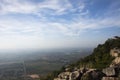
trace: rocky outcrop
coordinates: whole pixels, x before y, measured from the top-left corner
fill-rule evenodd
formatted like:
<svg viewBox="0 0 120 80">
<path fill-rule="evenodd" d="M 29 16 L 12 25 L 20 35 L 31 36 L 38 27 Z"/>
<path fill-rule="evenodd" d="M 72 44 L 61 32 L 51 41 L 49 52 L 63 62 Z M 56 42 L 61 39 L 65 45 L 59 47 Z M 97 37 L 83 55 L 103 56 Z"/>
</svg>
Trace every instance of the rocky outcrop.
<svg viewBox="0 0 120 80">
<path fill-rule="evenodd" d="M 57 79 L 56 77 L 54 80 L 75 80 L 79 78 L 80 74 L 80 72 L 79 71 L 76 71 L 72 72 L 64 72 L 59 74 Z"/>
<path fill-rule="evenodd" d="M 115 68 L 114 67 L 111 67 L 103 69 L 102 73 L 103 72 L 105 74 L 107 75 L 105 76 L 115 76 L 116 74 Z"/>
<path fill-rule="evenodd" d="M 83 68 L 85 67 L 78 69 L 79 68 L 75 68 L 72 72 L 68 71 L 68 68 L 64 70 L 66 70 L 66 72 L 61 73 L 57 76 L 59 77 L 54 79 L 55 80 L 120 80 L 120 59 L 119 55 L 116 56 L 116 52 L 118 54 L 119 52 L 118 53 L 114 50 L 111 50 L 110 55 L 114 56 L 115 58 L 112 62 L 110 66 L 111 67 L 108 67 L 102 70 L 102 71 L 94 69 Z M 119 48 L 118 50 L 120 50 Z"/>
<path fill-rule="evenodd" d="M 115 48 L 111 50 L 110 54 L 114 57 L 116 58 L 112 61 L 112 62 L 110 66 L 110 67 L 103 69 L 103 72 L 106 76 L 101 79 L 104 80 L 120 80 L 120 58 L 119 53 L 120 55 L 120 49 L 115 49 Z"/>
<path fill-rule="evenodd" d="M 97 70 L 92 70 L 94 71 L 90 71 L 84 74 L 83 75 L 81 78 L 81 80 L 101 80 L 104 75 L 101 71 Z"/>
<path fill-rule="evenodd" d="M 58 78 L 53 79 L 56 80 L 101 80 L 104 75 L 102 72 L 94 69 L 88 69 L 82 68 L 84 69 L 77 69 L 77 71 L 69 72 L 64 72 L 59 74 L 58 77 Z"/>
</svg>

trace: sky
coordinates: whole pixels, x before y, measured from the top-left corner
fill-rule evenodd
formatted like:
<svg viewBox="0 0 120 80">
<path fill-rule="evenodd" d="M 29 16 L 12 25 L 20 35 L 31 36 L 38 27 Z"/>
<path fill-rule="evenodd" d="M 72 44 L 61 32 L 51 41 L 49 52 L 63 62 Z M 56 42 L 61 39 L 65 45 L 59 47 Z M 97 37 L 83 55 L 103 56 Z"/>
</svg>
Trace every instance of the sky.
<svg viewBox="0 0 120 80">
<path fill-rule="evenodd" d="M 94 47 L 99 44 L 102 43 L 109 38 L 113 37 L 114 36 L 120 36 L 120 0 L 0 0 L 0 50 L 4 50 L 33 49 L 44 49 L 59 48 L 63 48 L 84 47 Z"/>
</svg>

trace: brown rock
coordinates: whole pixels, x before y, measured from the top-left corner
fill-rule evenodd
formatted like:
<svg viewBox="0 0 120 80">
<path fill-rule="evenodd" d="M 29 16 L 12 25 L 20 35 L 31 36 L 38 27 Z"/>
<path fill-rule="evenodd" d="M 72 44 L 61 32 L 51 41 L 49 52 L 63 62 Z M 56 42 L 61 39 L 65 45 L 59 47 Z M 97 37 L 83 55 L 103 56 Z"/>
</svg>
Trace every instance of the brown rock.
<svg viewBox="0 0 120 80">
<path fill-rule="evenodd" d="M 75 71 L 71 73 L 70 76 L 69 80 L 76 80 L 79 76 L 80 75 L 79 71 Z"/>
<path fill-rule="evenodd" d="M 105 76 L 115 76 L 116 75 L 115 70 L 113 67 L 108 67 L 110 68 L 103 69 L 102 73 L 103 72 L 105 74 L 107 75 Z"/>
<path fill-rule="evenodd" d="M 58 78 L 62 79 L 66 79 L 67 80 L 69 78 L 70 74 L 70 72 L 62 72 L 64 73 L 60 73 L 58 76 Z"/>
</svg>

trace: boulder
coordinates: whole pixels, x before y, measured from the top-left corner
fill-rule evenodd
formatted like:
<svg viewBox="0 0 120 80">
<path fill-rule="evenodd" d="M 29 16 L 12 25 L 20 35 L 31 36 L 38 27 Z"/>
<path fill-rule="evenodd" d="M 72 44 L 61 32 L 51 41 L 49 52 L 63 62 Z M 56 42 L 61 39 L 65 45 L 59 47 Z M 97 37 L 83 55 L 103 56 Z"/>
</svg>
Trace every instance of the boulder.
<svg viewBox="0 0 120 80">
<path fill-rule="evenodd" d="M 75 71 L 71 73 L 69 79 L 70 80 L 75 80 L 79 77 L 80 73 L 79 71 Z"/>
<path fill-rule="evenodd" d="M 82 75 L 81 80 L 92 80 L 92 78 L 89 73 L 85 73 L 87 74 L 83 74 L 83 77 Z"/>
<path fill-rule="evenodd" d="M 82 80 L 101 80 L 104 75 L 105 77 L 104 73 L 100 72 L 102 71 L 97 70 L 93 70 L 91 71 L 92 70 L 88 71 L 85 73 L 83 75 L 81 79 Z"/>
<path fill-rule="evenodd" d="M 65 68 L 65 70 L 66 72 L 70 71 L 70 68 Z"/>
<path fill-rule="evenodd" d="M 81 73 L 84 73 L 89 70 L 85 68 L 80 68 Z"/>
<path fill-rule="evenodd" d="M 58 76 L 58 78 L 68 80 L 71 73 L 72 72 L 62 72 L 64 73 L 60 73 Z"/>
<path fill-rule="evenodd" d="M 114 67 L 111 67 L 103 69 L 102 73 L 103 72 L 105 74 L 107 75 L 105 76 L 115 76 L 116 75 L 115 68 Z"/>
<path fill-rule="evenodd" d="M 95 70 L 90 73 L 92 74 L 90 74 L 93 80 L 101 80 L 104 75 L 105 77 L 105 74 L 98 70 Z"/>
</svg>

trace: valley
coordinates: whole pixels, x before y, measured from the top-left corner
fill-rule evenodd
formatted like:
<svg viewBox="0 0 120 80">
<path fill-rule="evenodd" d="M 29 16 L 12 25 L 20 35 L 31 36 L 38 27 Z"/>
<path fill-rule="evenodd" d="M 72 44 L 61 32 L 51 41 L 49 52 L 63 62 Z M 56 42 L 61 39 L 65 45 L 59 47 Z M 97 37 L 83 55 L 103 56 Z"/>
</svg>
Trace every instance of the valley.
<svg viewBox="0 0 120 80">
<path fill-rule="evenodd" d="M 35 55 L 35 52 L 33 56 L 33 54 L 29 54 L 25 56 L 24 54 L 23 59 L 18 58 L 21 57 L 18 54 L 17 57 L 18 57 L 17 60 L 15 56 L 15 58 L 8 58 L 4 61 L 5 60 L 1 60 L 0 69 L 0 79 L 5 80 L 3 79 L 8 80 L 17 80 L 21 79 L 24 80 L 25 75 L 27 79 L 33 79 L 29 76 L 34 75 L 38 75 L 39 77 L 43 77 L 52 72 L 57 70 L 61 69 L 62 66 L 67 65 L 71 63 L 75 62 L 81 58 L 87 55 L 92 52 L 92 49 L 81 49 L 81 52 L 78 48 L 78 50 L 71 50 L 67 51 L 69 50 L 63 52 L 62 50 L 61 52 L 61 50 L 57 52 L 58 51 L 47 52 L 43 55 L 38 54 L 38 51 Z M 82 54 L 80 53 L 84 53 L 84 55 Z"/>
</svg>

